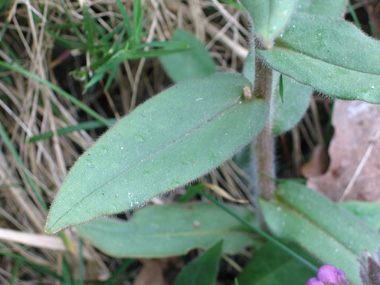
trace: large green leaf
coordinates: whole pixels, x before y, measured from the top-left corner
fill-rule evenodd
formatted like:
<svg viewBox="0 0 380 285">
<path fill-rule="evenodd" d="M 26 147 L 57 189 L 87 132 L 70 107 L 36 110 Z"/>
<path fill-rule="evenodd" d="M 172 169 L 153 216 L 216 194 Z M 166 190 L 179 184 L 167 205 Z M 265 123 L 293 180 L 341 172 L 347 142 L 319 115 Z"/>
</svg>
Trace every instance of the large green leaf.
<svg viewBox="0 0 380 285">
<path fill-rule="evenodd" d="M 215 168 L 252 140 L 253 136 L 259 132 L 265 123 L 268 112 L 268 104 L 262 99 L 245 100 L 242 95 L 244 86 L 250 86 L 250 82 L 241 75 L 228 73 L 214 75 L 205 79 L 191 80 L 176 85 L 148 101 L 117 123 L 87 151 L 79 159 L 68 174 L 50 210 L 46 227 L 46 232 L 55 232 L 65 227 L 82 223 L 103 215 L 116 213 L 136 207 L 153 197 L 185 184 Z"/>
<path fill-rule="evenodd" d="M 276 41 L 274 49 L 265 51 L 260 49 L 256 51 L 272 68 L 304 84 L 308 85 L 329 96 L 347 100 L 357 99 L 373 103 L 380 103 L 380 58 L 380 42 L 365 35 L 353 25 L 347 22 L 326 17 L 303 14 L 295 14 L 283 35 Z"/>
<path fill-rule="evenodd" d="M 349 201 L 340 204 L 341 206 L 352 213 L 356 216 L 364 221 L 375 230 L 378 231 L 380 230 L 380 203 L 376 202 L 371 202 L 353 201 Z"/>
<path fill-rule="evenodd" d="M 289 0 L 285 1 L 281 0 L 256 1 L 248 0 L 241 0 L 241 2 L 246 9 L 251 18 L 253 23 L 254 33 L 259 37 L 266 48 L 271 48 L 273 44 L 274 39 L 282 32 L 289 20 L 296 6 L 296 0 Z"/>
<path fill-rule="evenodd" d="M 297 0 L 297 12 L 305 12 L 311 14 L 327 16 L 334 18 L 342 18 L 344 14 L 347 4 L 347 0 L 333 0 L 335 1 L 327 0 Z"/>
<path fill-rule="evenodd" d="M 287 131 L 293 127 L 301 120 L 309 106 L 312 93 L 313 93 L 313 89 L 305 85 L 300 84 L 294 80 L 286 76 L 282 76 L 283 86 L 284 99 L 282 102 L 279 92 L 279 86 L 277 83 L 273 91 L 273 104 L 274 112 L 272 130 L 273 134 L 277 135 Z M 275 71 L 273 75 L 273 80 L 278 80 L 279 74 Z"/>
<path fill-rule="evenodd" d="M 230 215 L 213 204 L 197 203 L 183 203 L 170 205 L 148 206 L 137 211 L 129 222 L 103 217 L 89 223 L 77 226 L 78 233 L 102 251 L 114 257 L 139 257 L 143 258 L 164 257 L 185 254 L 193 248 L 208 248 L 220 240 L 224 239 L 223 251 L 229 254 L 236 254 L 245 247 L 258 244 L 257 235 Z M 256 223 L 254 214 L 244 207 L 230 205 L 229 208 L 252 223 Z"/>
<path fill-rule="evenodd" d="M 304 285 L 307 280 L 315 275 L 315 272 L 290 256 L 282 250 L 270 243 L 268 243 L 258 250 L 238 277 L 239 285 L 266 285 L 281 284 Z"/>
<path fill-rule="evenodd" d="M 293 241 L 297 243 L 322 262 L 326 264 L 332 264 L 345 271 L 349 278 L 356 284 L 360 284 L 359 269 L 357 258 L 366 250 L 372 252 L 378 249 L 380 245 L 380 235 L 361 220 L 339 206 L 324 197 L 300 184 L 293 182 L 286 182 L 278 186 L 276 190 L 276 201 L 271 203 L 260 199 L 259 204 L 266 222 L 271 232 L 277 237 L 287 240 Z"/>
<path fill-rule="evenodd" d="M 216 280 L 223 241 L 220 241 L 215 245 L 204 253 L 204 254 L 193 261 L 182 270 L 178 276 L 174 284 L 177 285 L 200 285 L 198 284 L 207 285 L 214 285 Z"/>
<path fill-rule="evenodd" d="M 174 33 L 172 39 L 173 41 L 185 43 L 189 45 L 190 49 L 186 51 L 175 53 L 160 57 L 160 60 L 166 72 L 174 82 L 178 82 L 187 79 L 204 78 L 216 72 L 216 68 L 214 62 L 201 42 L 191 34 L 184 30 L 178 29 Z"/>
</svg>

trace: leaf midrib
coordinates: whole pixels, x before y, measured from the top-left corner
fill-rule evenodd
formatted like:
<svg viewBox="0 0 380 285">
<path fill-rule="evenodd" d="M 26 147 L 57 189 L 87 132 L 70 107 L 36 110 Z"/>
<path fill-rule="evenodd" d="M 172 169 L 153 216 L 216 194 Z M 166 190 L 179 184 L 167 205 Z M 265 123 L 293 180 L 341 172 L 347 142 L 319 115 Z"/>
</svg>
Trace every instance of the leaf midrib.
<svg viewBox="0 0 380 285">
<path fill-rule="evenodd" d="M 333 240 L 339 244 L 349 252 L 353 254 L 355 256 L 357 256 L 357 254 L 352 250 L 345 245 L 339 240 L 325 230 L 320 227 L 311 220 L 311 219 L 297 211 L 293 208 L 292 207 L 290 204 L 286 203 L 286 201 L 282 200 L 280 201 L 279 201 L 282 207 L 284 208 L 295 215 L 302 220 L 303 220 L 310 225 L 324 233 L 325 233 L 325 235 L 329 237 Z"/>
<path fill-rule="evenodd" d="M 279 46 L 281 47 L 276 46 L 272 51 L 277 51 L 275 50 L 281 51 L 290 52 L 301 55 L 302 56 L 308 57 L 314 60 L 319 61 L 320 61 L 329 65 L 343 69 L 367 75 L 371 75 L 380 76 L 380 74 L 376 73 L 369 72 L 365 72 L 357 70 L 347 67 L 336 64 L 322 59 L 305 53 L 298 50 L 295 50 L 291 48 L 284 46 Z M 270 52 L 271 50 L 265 51 L 267 50 L 258 50 L 261 51 L 266 52 Z"/>
<path fill-rule="evenodd" d="M 59 217 L 56 221 L 50 228 L 54 227 L 70 210 L 79 204 L 92 194 L 109 183 L 117 178 L 126 172 L 130 169 L 139 165 L 158 154 L 166 149 L 179 142 L 191 134 L 194 133 L 210 122 L 239 106 L 239 100 L 242 96 L 240 94 L 235 100 L 233 104 L 222 110 L 213 116 L 203 122 L 197 126 L 184 133 L 170 142 L 146 157 L 146 158 L 142 159 L 134 164 L 129 166 L 125 169 L 121 171 L 116 175 L 111 178 L 107 181 L 99 186 L 95 188 L 73 205 Z M 173 188 L 169 188 L 168 191 L 171 189 Z M 103 214 L 97 215 L 99 216 Z"/>
<path fill-rule="evenodd" d="M 116 234 L 123 237 L 129 236 L 139 238 L 150 238 L 173 237 L 178 237 L 205 236 L 210 235 L 210 236 L 223 234 L 230 235 L 235 235 L 254 236 L 258 236 L 252 231 L 247 228 L 247 230 L 227 230 L 223 229 L 207 230 L 202 231 L 196 230 L 191 230 L 191 229 L 179 232 L 161 233 L 156 233 L 152 234 L 148 233 L 144 234 L 140 234 L 136 233 L 136 229 L 130 229 L 119 231 L 121 230 L 113 231 L 107 231 L 108 234 Z M 90 229 L 100 233 L 104 229 L 95 227 Z"/>
</svg>

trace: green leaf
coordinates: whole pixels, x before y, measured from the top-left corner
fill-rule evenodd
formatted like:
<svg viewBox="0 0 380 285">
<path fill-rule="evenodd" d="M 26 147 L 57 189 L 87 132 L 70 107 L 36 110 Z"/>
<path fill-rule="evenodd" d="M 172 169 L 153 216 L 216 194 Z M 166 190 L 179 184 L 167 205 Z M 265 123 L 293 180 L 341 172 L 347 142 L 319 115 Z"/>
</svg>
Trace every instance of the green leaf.
<svg viewBox="0 0 380 285">
<path fill-rule="evenodd" d="M 327 0 L 298 0 L 297 5 L 297 12 L 305 12 L 311 14 L 326 16 L 333 18 L 343 18 L 347 4 L 347 0 L 333 0 L 335 1 Z"/>
<path fill-rule="evenodd" d="M 134 36 L 135 44 L 138 45 L 141 41 L 142 32 L 143 28 L 143 13 L 141 0 L 134 0 L 133 11 L 133 20 Z"/>
<path fill-rule="evenodd" d="M 20 255 L 12 252 L 4 251 L 0 251 L 0 256 L 6 256 L 31 267 L 32 267 L 32 271 L 49 275 L 55 279 L 59 280 L 60 281 L 64 281 L 64 278 L 56 273 L 55 271 L 52 271 L 46 267 L 32 261 Z"/>
<path fill-rule="evenodd" d="M 374 230 L 379 231 L 380 229 L 380 203 L 376 202 L 368 202 L 352 201 L 348 201 L 350 202 L 345 202 L 340 204 L 341 206 L 352 213 L 356 216 L 361 219 L 374 229 Z"/>
<path fill-rule="evenodd" d="M 282 102 L 280 94 L 280 84 L 276 84 L 274 89 L 273 100 L 274 115 L 273 118 L 272 132 L 276 135 L 280 134 L 289 130 L 297 124 L 302 118 L 304 114 L 307 110 L 309 105 L 311 96 L 313 92 L 313 89 L 307 86 L 300 84 L 292 79 L 286 76 L 282 76 L 283 87 L 283 91 L 284 97 Z M 276 71 L 273 74 L 273 80 L 276 80 L 278 82 L 279 75 Z"/>
<path fill-rule="evenodd" d="M 325 17 L 305 14 L 297 14 L 292 17 L 288 30 L 276 41 L 274 49 L 265 51 L 260 49 L 256 51 L 272 68 L 304 84 L 311 86 L 322 93 L 332 97 L 350 100 L 357 99 L 373 103 L 380 103 L 380 64 L 380 42 L 365 35 L 353 25 L 342 20 L 337 20 Z"/>
<path fill-rule="evenodd" d="M 339 206 L 317 193 L 300 184 L 292 182 L 286 182 L 277 186 L 276 193 L 276 202 L 258 201 L 267 225 L 269 229 L 276 237 L 298 243 L 301 247 L 305 248 L 308 252 L 325 264 L 332 264 L 345 271 L 348 277 L 356 284 L 360 284 L 359 269 L 357 258 L 366 250 L 372 252 L 378 249 L 380 242 L 380 235 L 361 220 Z"/>
<path fill-rule="evenodd" d="M 307 280 L 315 275 L 315 272 L 290 256 L 270 243 L 268 243 L 259 249 L 240 274 L 238 278 L 240 285 L 266 285 L 281 284 L 304 285 Z"/>
<path fill-rule="evenodd" d="M 176 53 L 160 57 L 161 63 L 165 71 L 172 80 L 173 82 L 177 82 L 188 79 L 204 78 L 216 72 L 216 68 L 214 62 L 201 42 L 191 34 L 184 30 L 176 29 L 171 40 L 178 42 L 186 43 L 190 46 L 189 50 Z"/>
<path fill-rule="evenodd" d="M 140 46 L 144 47 L 147 46 L 151 47 L 155 47 L 155 49 L 146 50 L 142 50 L 142 48 L 138 50 L 130 50 L 126 48 L 121 49 L 114 53 L 111 58 L 110 58 L 97 69 L 96 72 L 102 73 L 115 67 L 125 61 L 134 59 L 147 58 L 157 57 L 169 54 L 180 52 L 188 49 L 189 48 L 187 44 L 179 42 L 169 41 L 171 42 L 154 42 Z"/>
<path fill-rule="evenodd" d="M 55 232 L 65 227 L 85 222 L 102 215 L 113 214 L 136 207 L 155 196 L 184 185 L 215 168 L 252 140 L 253 136 L 259 132 L 265 123 L 268 113 L 268 104 L 262 99 L 245 100 L 242 95 L 244 86 L 250 86 L 249 81 L 241 75 L 229 73 L 222 73 L 203 79 L 185 81 L 170 88 L 145 103 L 117 123 L 97 141 L 95 145 L 85 152 L 72 168 L 65 180 L 50 210 L 46 228 L 46 232 Z"/>
<path fill-rule="evenodd" d="M 197 285 L 201 284 L 208 285 L 214 285 L 216 280 L 221 252 L 223 241 L 220 241 L 202 255 L 193 261 L 182 270 L 179 274 L 174 284 L 177 285 Z"/>
<path fill-rule="evenodd" d="M 263 45 L 267 48 L 271 48 L 275 39 L 283 30 L 291 17 L 292 13 L 296 6 L 296 0 L 289 0 L 285 1 L 279 0 L 259 1 L 245 0 L 241 0 L 242 5 L 246 8 L 250 16 L 253 23 L 254 32 L 261 40 Z"/>
<path fill-rule="evenodd" d="M 122 4 L 121 0 L 116 0 L 116 5 L 117 3 L 120 12 L 123 18 L 123 21 L 126 28 L 127 34 L 129 38 L 134 38 L 134 34 L 132 29 L 130 21 L 130 17 L 128 16 L 127 12 L 124 7 L 123 2 Z"/>
<path fill-rule="evenodd" d="M 78 233 L 88 240 L 96 247 L 110 256 L 121 257 L 155 258 L 182 255 L 195 248 L 208 248 L 220 240 L 224 239 L 223 251 L 229 254 L 236 254 L 247 246 L 258 245 L 257 236 L 252 230 L 242 224 L 220 208 L 212 204 L 200 203 L 181 203 L 179 204 L 148 206 L 137 211 L 129 222 L 103 217 L 89 223 L 77 226 Z M 230 205 L 229 208 L 252 223 L 256 223 L 254 214 L 244 207 Z"/>
<path fill-rule="evenodd" d="M 243 71 L 242 72 L 245 77 L 250 80 L 250 81 L 253 87 L 254 86 L 255 80 L 255 48 L 253 47 L 251 48 L 250 49 L 248 55 L 244 63 Z"/>
</svg>

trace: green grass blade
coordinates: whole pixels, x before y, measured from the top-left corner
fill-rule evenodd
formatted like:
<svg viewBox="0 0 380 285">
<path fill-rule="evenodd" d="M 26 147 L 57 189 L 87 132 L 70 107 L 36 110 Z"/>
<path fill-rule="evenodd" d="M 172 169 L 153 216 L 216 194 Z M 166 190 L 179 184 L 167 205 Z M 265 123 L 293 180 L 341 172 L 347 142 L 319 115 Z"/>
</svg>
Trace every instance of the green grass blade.
<svg viewBox="0 0 380 285">
<path fill-rule="evenodd" d="M 280 80 L 278 85 L 277 83 L 273 89 L 273 95 L 274 97 L 272 103 L 275 111 L 273 117 L 272 132 L 276 135 L 280 134 L 289 130 L 297 124 L 302 118 L 307 110 L 308 109 L 313 91 L 313 89 L 306 85 L 300 84 L 291 78 L 284 75 L 280 76 Z M 277 80 L 279 76 L 278 72 L 273 72 L 273 80 Z M 282 92 L 280 91 L 282 87 Z"/>
<path fill-rule="evenodd" d="M 190 263 L 184 268 L 180 272 L 175 281 L 174 285 L 197 285 L 201 284 L 206 285 L 211 285 L 215 284 L 216 279 L 219 267 L 219 262 L 221 255 L 222 251 L 223 239 L 216 244 Z"/>
<path fill-rule="evenodd" d="M 97 35 L 96 31 L 95 22 L 94 18 L 88 10 L 88 8 L 85 4 L 83 7 L 84 26 L 86 42 L 86 47 L 89 52 L 89 53 L 92 58 L 95 54 L 95 49 L 94 44 L 95 46 L 95 41 L 94 37 Z"/>
<path fill-rule="evenodd" d="M 70 50 L 77 49 L 83 49 L 87 46 L 84 43 L 75 41 L 68 39 L 65 38 L 48 29 L 46 29 L 46 32 L 55 39 L 55 44 L 60 47 L 70 49 Z"/>
<path fill-rule="evenodd" d="M 355 11 L 350 3 L 348 3 L 348 8 L 352 17 L 353 17 L 354 22 L 356 26 L 360 29 L 361 29 L 361 25 L 359 20 Z"/>
<path fill-rule="evenodd" d="M 84 130 L 88 130 L 100 128 L 104 128 L 104 124 L 99 122 L 100 121 L 89 121 L 87 122 L 77 124 L 79 125 L 70 126 L 65 128 L 57 129 L 57 135 L 59 136 L 68 134 L 74 132 Z M 48 132 L 31 137 L 29 140 L 30 144 L 38 141 L 52 138 L 54 135 L 54 131 L 50 131 Z M 111 127 L 117 120 L 115 119 L 107 119 L 107 121 Z"/>
<path fill-rule="evenodd" d="M 0 137 L 1 137 L 16 161 L 24 175 L 27 182 L 31 188 L 35 197 L 36 201 L 44 210 L 48 209 L 46 204 L 32 177 L 30 176 L 17 151 L 6 132 L 3 126 L 0 121 Z"/>
<path fill-rule="evenodd" d="M 83 46 L 84 44 L 84 43 L 80 35 L 80 34 L 79 30 L 77 26 L 72 20 L 70 13 L 67 9 L 66 5 L 64 4 L 63 0 L 60 0 L 61 7 L 64 9 L 64 15 L 66 15 L 69 23 L 69 25 L 73 30 L 79 41 Z"/>
<path fill-rule="evenodd" d="M 312 270 L 316 272 L 317 272 L 318 268 L 291 249 L 284 244 L 279 241 L 263 231 L 257 227 L 256 227 L 249 222 L 241 216 L 237 214 L 229 209 L 224 205 L 207 194 L 203 192 L 200 192 L 200 194 L 221 208 L 239 221 L 243 224 L 247 226 L 256 233 L 264 238 L 300 262 Z"/>
<path fill-rule="evenodd" d="M 134 261 L 134 259 L 125 259 L 120 266 L 116 268 L 117 269 L 113 271 L 111 275 L 102 285 L 109 285 L 116 284 L 116 282 L 121 275 L 127 271 L 127 270 Z"/>
<path fill-rule="evenodd" d="M 134 0 L 133 13 L 134 14 L 133 19 L 133 23 L 134 35 L 135 43 L 136 47 L 141 41 L 142 31 L 142 26 L 143 18 L 142 20 L 143 12 L 141 4 L 141 0 Z"/>
<path fill-rule="evenodd" d="M 81 238 L 78 238 L 79 242 L 79 246 L 78 244 L 79 250 L 78 248 L 79 254 L 79 283 L 80 285 L 84 285 L 84 267 L 83 250 L 83 242 Z"/>
<path fill-rule="evenodd" d="M 19 260 L 16 260 L 15 264 L 12 271 L 12 276 L 10 284 L 12 285 L 15 284 L 15 281 L 17 277 L 19 267 L 21 263 Z"/>
<path fill-rule="evenodd" d="M 125 27 L 126 27 L 128 37 L 131 38 L 133 37 L 133 33 L 132 28 L 130 23 L 130 19 L 121 1 L 120 0 L 116 0 L 116 2 L 118 6 L 119 10 L 122 15 Z"/>
<path fill-rule="evenodd" d="M 74 285 L 71 279 L 71 270 L 69 265 L 67 261 L 65 260 L 62 261 L 62 266 L 63 282 L 64 284 L 71 285 L 73 284 Z"/>
<path fill-rule="evenodd" d="M 99 73 L 105 72 L 116 67 L 118 65 L 124 62 L 124 61 L 136 59 L 145 58 L 159 57 L 165 55 L 184 51 L 188 49 L 188 45 L 184 43 L 174 42 L 164 42 L 166 43 L 159 42 L 155 42 L 151 44 L 153 45 L 148 44 L 144 45 L 146 46 L 150 45 L 151 47 L 155 47 L 155 49 L 147 50 L 148 51 L 140 50 L 133 50 L 125 49 L 117 51 L 109 60 L 95 71 Z"/>
<path fill-rule="evenodd" d="M 28 260 L 22 256 L 14 253 L 4 251 L 0 251 L 0 255 L 3 255 L 8 256 L 25 264 L 30 266 L 35 270 L 41 273 L 47 274 L 60 281 L 63 281 L 63 277 L 50 270 L 45 267 Z"/>
<path fill-rule="evenodd" d="M 271 243 L 267 243 L 257 251 L 255 253 L 253 257 L 248 263 L 238 277 L 239 281 L 241 285 L 275 285 L 273 284 L 305 285 L 305 282 L 313 276 L 315 276 L 315 272 L 301 263 L 291 257 L 283 251 L 279 250 Z M 316 263 L 321 266 L 317 261 Z"/>
</svg>

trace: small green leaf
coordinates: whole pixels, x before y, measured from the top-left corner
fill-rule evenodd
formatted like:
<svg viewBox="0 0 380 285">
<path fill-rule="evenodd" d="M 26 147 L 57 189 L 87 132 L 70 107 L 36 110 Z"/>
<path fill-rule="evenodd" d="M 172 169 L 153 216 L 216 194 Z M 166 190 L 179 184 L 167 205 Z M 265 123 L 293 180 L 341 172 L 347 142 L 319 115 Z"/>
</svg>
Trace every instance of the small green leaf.
<svg viewBox="0 0 380 285">
<path fill-rule="evenodd" d="M 297 12 L 303 12 L 311 14 L 326 16 L 333 18 L 343 18 L 347 4 L 347 0 L 333 0 L 335 1 L 327 0 L 298 0 L 297 5 Z"/>
<path fill-rule="evenodd" d="M 257 1 L 247 0 L 241 0 L 242 5 L 246 8 L 252 20 L 253 24 L 254 32 L 261 40 L 263 45 L 267 48 L 271 48 L 276 37 L 280 35 L 283 30 L 291 17 L 292 13 L 296 6 L 296 0 L 289 0 L 285 1 L 281 0 Z"/>
<path fill-rule="evenodd" d="M 352 201 L 348 201 L 350 202 L 345 202 L 340 204 L 341 206 L 352 213 L 356 216 L 361 219 L 374 229 L 374 230 L 379 231 L 380 229 L 380 203 L 376 202 L 370 202 Z"/>
<path fill-rule="evenodd" d="M 292 79 L 286 76 L 282 76 L 282 91 L 284 98 L 282 102 L 281 98 L 280 93 L 281 87 L 281 81 L 280 79 L 276 89 L 274 87 L 273 101 L 274 114 L 273 119 L 272 132 L 276 135 L 280 134 L 289 130 L 297 124 L 302 118 L 308 108 L 313 89 L 305 85 L 300 84 Z M 278 72 L 273 72 L 273 81 L 278 80 L 279 76 Z"/>
<path fill-rule="evenodd" d="M 345 271 L 349 279 L 356 284 L 360 284 L 359 269 L 357 259 L 366 250 L 372 252 L 378 249 L 380 242 L 380 235 L 366 224 L 346 210 L 310 189 L 300 184 L 292 182 L 286 182 L 278 186 L 276 190 L 276 202 L 269 202 L 259 199 L 259 204 L 266 222 L 270 230 L 276 237 L 298 243 L 301 247 L 305 248 L 308 252 L 325 264 L 332 264 Z"/>
<path fill-rule="evenodd" d="M 356 99 L 374 103 L 380 103 L 380 64 L 380 42 L 365 35 L 353 25 L 342 20 L 337 20 L 326 17 L 303 14 L 295 14 L 283 35 L 276 41 L 274 50 L 259 50 L 255 51 L 274 69 L 293 78 L 299 82 L 308 85 L 329 96 L 337 98 L 351 100 Z"/>
<path fill-rule="evenodd" d="M 125 61 L 128 60 L 143 58 L 148 58 L 157 57 L 169 54 L 180 52 L 188 49 L 189 48 L 187 44 L 179 42 L 169 41 L 171 42 L 154 42 L 147 44 L 141 45 L 139 50 L 129 50 L 127 47 L 119 50 L 113 54 L 111 58 L 110 58 L 99 67 L 95 72 L 104 72 L 115 67 Z M 155 49 L 146 50 L 148 51 L 143 50 L 144 46 L 148 46 Z"/>
<path fill-rule="evenodd" d="M 172 39 L 173 41 L 185 43 L 191 46 L 189 50 L 171 54 L 160 57 L 160 60 L 166 72 L 173 82 L 177 82 L 188 79 L 204 78 L 216 72 L 216 68 L 214 62 L 201 42 L 191 34 L 184 30 L 178 29 L 174 32 Z"/>
<path fill-rule="evenodd" d="M 271 243 L 267 243 L 255 253 L 255 254 L 238 277 L 240 285 L 266 285 L 281 284 L 304 285 L 307 280 L 315 275 L 315 272 L 290 256 Z"/>
<path fill-rule="evenodd" d="M 197 285 L 201 284 L 208 285 L 214 285 L 216 280 L 221 252 L 223 241 L 220 241 L 215 245 L 204 253 L 204 254 L 193 261 L 182 270 L 178 276 L 174 284 L 177 285 Z"/>
<path fill-rule="evenodd" d="M 265 123 L 268 113 L 268 105 L 266 101 L 259 99 L 245 100 L 242 95 L 244 87 L 250 86 L 250 82 L 241 75 L 228 73 L 214 75 L 205 79 L 189 80 L 173 86 L 137 108 L 130 114 L 117 123 L 97 141 L 95 145 L 85 152 L 72 168 L 65 180 L 50 210 L 46 228 L 46 232 L 55 232 L 65 227 L 86 222 L 100 215 L 112 214 L 137 207 L 153 197 L 186 184 L 215 168 L 252 140 L 253 136 L 259 132 Z"/>
<path fill-rule="evenodd" d="M 236 254 L 245 247 L 259 244 L 255 233 L 215 205 L 203 203 L 182 203 L 178 204 L 149 206 L 138 210 L 133 216 L 129 222 L 102 217 L 89 223 L 77 226 L 78 233 L 96 247 L 107 254 L 114 257 L 125 257 L 158 258 L 185 254 L 193 248 L 208 248 L 219 240 L 224 239 L 223 251 L 229 254 Z M 254 214 L 244 207 L 229 205 L 229 208 L 252 223 L 256 223 Z"/>
</svg>

